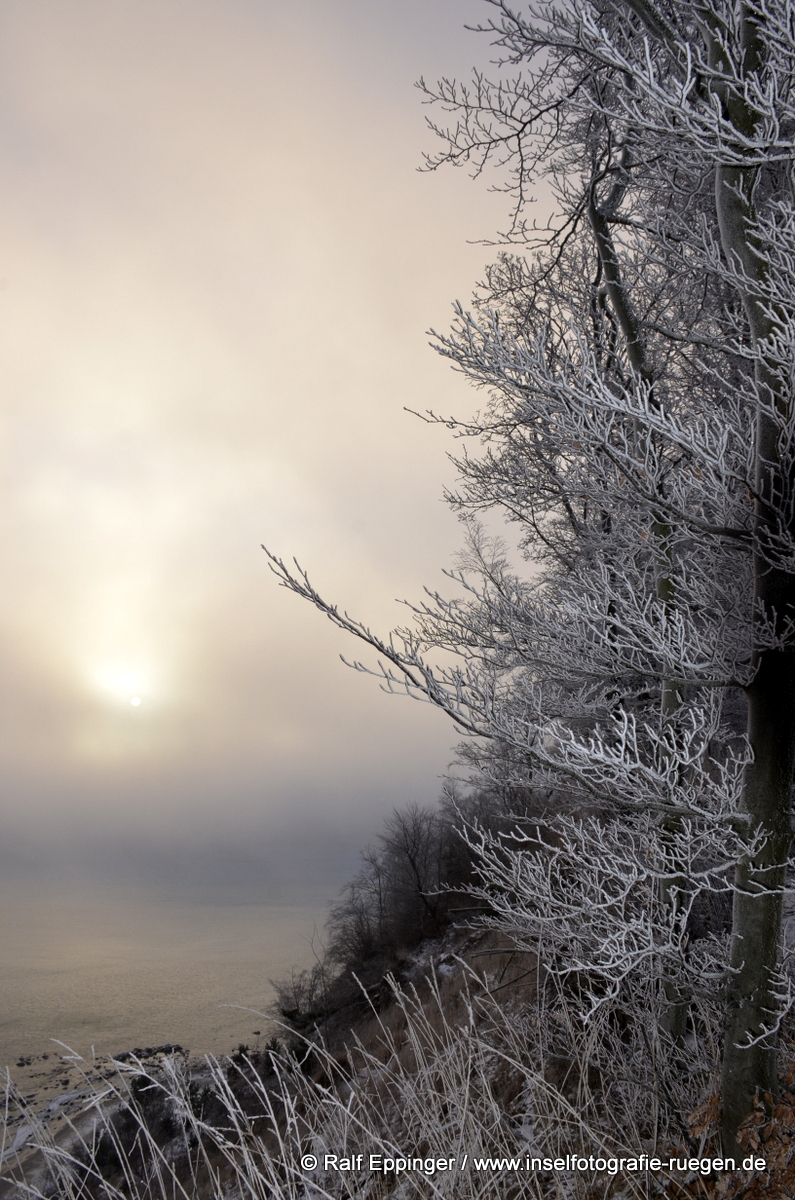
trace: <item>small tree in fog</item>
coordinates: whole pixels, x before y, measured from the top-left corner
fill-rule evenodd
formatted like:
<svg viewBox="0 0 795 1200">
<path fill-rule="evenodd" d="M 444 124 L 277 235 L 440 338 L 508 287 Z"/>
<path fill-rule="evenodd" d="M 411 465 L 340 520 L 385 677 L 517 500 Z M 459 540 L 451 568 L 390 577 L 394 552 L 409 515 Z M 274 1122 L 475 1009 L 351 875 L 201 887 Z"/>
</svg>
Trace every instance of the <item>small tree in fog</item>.
<svg viewBox="0 0 795 1200">
<path fill-rule="evenodd" d="M 584 1011 L 619 1002 L 641 1022 L 638 998 L 651 1005 L 677 1070 L 686 1071 L 685 1040 L 701 1034 L 694 1006 L 707 1003 L 723 1010 L 723 1136 L 727 1152 L 736 1151 L 738 1129 L 759 1095 L 775 1096 L 777 1031 L 790 1001 L 781 963 L 782 898 L 790 843 L 790 806 L 795 744 L 795 361 L 795 45 L 789 1 L 578 0 L 513 11 L 503 0 L 485 0 L 492 17 L 483 25 L 501 54 L 499 78 L 425 88 L 426 98 L 453 115 L 453 124 L 436 126 L 445 146 L 433 163 L 496 164 L 515 205 L 506 240 L 525 252 L 502 254 L 468 312 L 459 307 L 454 330 L 436 340 L 439 349 L 487 398 L 472 421 L 444 420 L 455 434 L 482 446 L 458 459 L 461 482 L 450 503 L 470 522 L 470 547 L 454 599 L 434 592 L 414 610 L 415 624 L 383 640 L 323 599 L 305 577 L 272 560 L 281 581 L 379 652 L 381 682 L 443 708 L 464 732 L 502 752 L 469 755 L 488 775 L 496 758 L 510 764 L 513 786 L 541 789 L 578 807 L 558 824 L 554 850 L 521 840 L 513 847 L 471 834 L 483 856 L 483 894 L 504 897 L 503 922 L 547 941 L 553 966 L 587 980 Z M 733 892 L 732 941 L 692 938 L 693 916 L 704 895 Z M 502 549 L 478 532 L 476 518 L 495 509 L 515 523 L 532 573 L 514 573 Z M 540 232 L 527 223 L 526 201 L 535 178 L 548 179 L 557 199 L 558 222 Z M 453 652 L 452 666 L 440 668 L 438 651 Z"/>
<path fill-rule="evenodd" d="M 332 907 L 328 924 L 329 946 L 333 958 L 342 965 L 349 966 L 380 955 L 390 957 L 398 950 L 411 947 L 424 937 L 439 935 L 447 921 L 450 898 L 450 888 L 467 847 L 455 830 L 448 813 L 415 805 L 393 811 L 375 843 L 363 851 L 361 869 Z"/>
</svg>

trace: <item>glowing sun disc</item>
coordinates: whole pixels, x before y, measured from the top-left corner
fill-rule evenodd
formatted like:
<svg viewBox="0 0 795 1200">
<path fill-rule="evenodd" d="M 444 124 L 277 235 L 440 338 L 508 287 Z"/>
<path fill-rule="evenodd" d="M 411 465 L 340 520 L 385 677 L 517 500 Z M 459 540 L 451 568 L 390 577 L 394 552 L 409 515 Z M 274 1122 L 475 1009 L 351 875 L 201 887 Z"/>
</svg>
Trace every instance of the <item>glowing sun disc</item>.
<svg viewBox="0 0 795 1200">
<path fill-rule="evenodd" d="M 131 705 L 136 707 L 141 704 L 141 698 L 137 696 L 131 698 Z"/>
</svg>

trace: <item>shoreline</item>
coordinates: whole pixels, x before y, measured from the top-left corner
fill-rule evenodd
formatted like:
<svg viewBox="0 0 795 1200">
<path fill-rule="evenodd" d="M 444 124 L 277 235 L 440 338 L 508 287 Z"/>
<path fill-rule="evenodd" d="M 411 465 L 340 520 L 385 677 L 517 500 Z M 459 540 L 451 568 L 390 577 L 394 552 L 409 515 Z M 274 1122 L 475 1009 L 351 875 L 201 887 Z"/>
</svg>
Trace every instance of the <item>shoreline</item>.
<svg viewBox="0 0 795 1200">
<path fill-rule="evenodd" d="M 123 1066 L 137 1060 L 150 1070 L 167 1057 L 180 1056 L 189 1064 L 200 1065 L 206 1057 L 226 1059 L 239 1050 L 239 1044 L 221 1052 L 207 1051 L 194 1054 L 178 1043 L 165 1043 L 154 1047 L 136 1047 L 113 1054 L 96 1054 L 88 1059 L 73 1053 L 62 1055 L 49 1051 L 37 1056 L 25 1056 L 0 1070 L 0 1105 L 3 1109 L 4 1139 L 0 1138 L 0 1168 L 23 1149 L 25 1130 L 32 1133 L 34 1121 L 48 1125 L 79 1115 L 85 1103 L 96 1096 L 96 1089 L 117 1075 L 117 1063 Z M 250 1048 L 252 1053 L 259 1053 L 261 1033 Z"/>
</svg>

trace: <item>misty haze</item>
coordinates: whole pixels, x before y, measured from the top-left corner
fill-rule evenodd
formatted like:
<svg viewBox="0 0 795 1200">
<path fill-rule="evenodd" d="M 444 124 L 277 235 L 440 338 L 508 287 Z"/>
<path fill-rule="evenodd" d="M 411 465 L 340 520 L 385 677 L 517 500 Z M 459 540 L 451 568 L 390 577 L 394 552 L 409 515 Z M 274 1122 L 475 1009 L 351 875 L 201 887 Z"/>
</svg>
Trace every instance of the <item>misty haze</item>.
<svg viewBox="0 0 795 1200">
<path fill-rule="evenodd" d="M 3 592 L 0 602 L 3 791 L 0 812 L 0 1059 L 46 1050 L 49 1036 L 115 1052 L 132 1039 L 190 1041 L 192 1050 L 229 1050 L 250 1022 L 222 1021 L 217 1003 L 266 1004 L 270 977 L 312 958 L 311 939 L 368 840 L 395 804 L 436 801 L 455 739 L 441 716 L 382 696 L 338 662 L 344 640 L 277 588 L 259 545 L 264 541 L 303 556 L 349 605 L 389 624 L 401 619 L 396 598 L 415 595 L 457 546 L 458 530 L 439 496 L 448 468 L 443 438 L 402 410 L 449 403 L 460 389 L 427 347 L 425 329 L 446 320 L 451 299 L 481 267 L 484 251 L 465 242 L 491 228 L 496 205 L 488 193 L 417 173 L 424 131 L 414 80 L 435 61 L 466 68 L 471 57 L 460 3 L 344 3 L 293 6 L 250 0 L 111 4 L 10 1 L 0 12 L 0 376 L 3 381 Z M 188 956 L 195 971 L 175 1004 L 176 981 Z"/>
</svg>

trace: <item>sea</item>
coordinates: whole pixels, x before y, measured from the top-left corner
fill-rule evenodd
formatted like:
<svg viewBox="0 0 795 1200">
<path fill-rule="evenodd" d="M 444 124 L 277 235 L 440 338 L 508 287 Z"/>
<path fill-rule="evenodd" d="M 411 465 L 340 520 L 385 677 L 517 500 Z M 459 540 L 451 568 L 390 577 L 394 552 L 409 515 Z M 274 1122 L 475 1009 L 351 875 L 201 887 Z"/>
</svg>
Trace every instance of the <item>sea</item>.
<svg viewBox="0 0 795 1200">
<path fill-rule="evenodd" d="M 52 885 L 17 880 L 0 882 L 0 1070 L 7 1065 L 13 1078 L 61 1062 L 88 1062 L 99 1057 L 172 1044 L 194 1055 L 232 1053 L 241 1043 L 256 1049 L 272 1035 L 267 1012 L 275 996 L 270 982 L 313 964 L 327 911 L 321 906 L 218 902 L 203 898 L 156 895 L 138 887 L 81 882 Z"/>
</svg>

